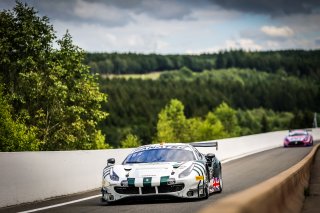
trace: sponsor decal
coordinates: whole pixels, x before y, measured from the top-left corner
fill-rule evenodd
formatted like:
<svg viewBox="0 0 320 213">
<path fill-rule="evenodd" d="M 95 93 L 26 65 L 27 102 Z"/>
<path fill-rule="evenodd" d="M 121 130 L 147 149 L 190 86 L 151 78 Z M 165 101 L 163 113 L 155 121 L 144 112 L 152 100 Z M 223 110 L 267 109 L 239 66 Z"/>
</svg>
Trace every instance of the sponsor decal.
<svg viewBox="0 0 320 213">
<path fill-rule="evenodd" d="M 107 178 L 105 177 L 108 176 L 110 173 L 110 171 L 112 167 L 108 166 L 104 168 L 103 173 L 103 178 Z"/>
<path fill-rule="evenodd" d="M 133 187 L 144 187 L 159 186 L 170 185 L 175 184 L 175 179 L 168 176 L 164 176 L 160 177 L 160 181 L 158 178 L 151 177 L 135 178 L 127 178 L 127 180 L 121 182 L 125 183 L 124 182 L 126 183 L 122 185 L 124 186 Z"/>
<path fill-rule="evenodd" d="M 218 178 L 213 178 L 213 182 L 212 185 L 215 191 L 216 190 L 220 190 L 220 179 Z"/>
<path fill-rule="evenodd" d="M 146 177 L 144 178 L 143 179 L 143 187 L 151 187 L 152 177 Z"/>
<path fill-rule="evenodd" d="M 129 188 L 130 187 L 134 187 L 135 185 L 135 178 L 127 178 Z"/>
<path fill-rule="evenodd" d="M 195 177 L 197 182 L 198 181 L 204 180 L 204 176 L 197 176 Z"/>
<path fill-rule="evenodd" d="M 160 185 L 162 186 L 163 185 L 167 185 L 167 184 L 169 178 L 169 176 L 162 176 L 160 179 Z"/>
<path fill-rule="evenodd" d="M 180 149 L 189 150 L 191 151 L 189 146 L 185 145 L 171 145 L 167 144 L 161 145 L 156 144 L 152 145 L 148 145 L 140 147 L 134 150 L 133 153 L 134 153 L 146 150 L 157 149 Z"/>
</svg>

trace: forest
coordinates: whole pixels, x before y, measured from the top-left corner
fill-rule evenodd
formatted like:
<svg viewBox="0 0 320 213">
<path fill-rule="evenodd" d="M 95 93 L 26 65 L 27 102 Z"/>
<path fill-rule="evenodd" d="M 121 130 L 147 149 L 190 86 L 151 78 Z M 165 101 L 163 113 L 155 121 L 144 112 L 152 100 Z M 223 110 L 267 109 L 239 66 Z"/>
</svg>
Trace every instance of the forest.
<svg viewBox="0 0 320 213">
<path fill-rule="evenodd" d="M 95 73 L 106 74 L 130 74 L 134 73 L 139 74 L 154 72 L 159 71 L 177 70 L 185 67 L 195 72 L 200 72 L 204 70 L 231 68 L 246 68 L 264 71 L 273 73 L 280 72 L 286 72 L 287 74 L 299 76 L 307 76 L 319 79 L 320 77 L 320 59 L 320 50 L 290 50 L 268 51 L 246 51 L 239 49 L 241 50 L 236 50 L 220 51 L 219 53 L 215 53 L 195 55 L 166 55 L 148 54 L 126 53 L 86 53 L 85 59 L 85 63 L 90 66 L 91 71 Z"/>
<path fill-rule="evenodd" d="M 195 134 L 186 138 L 179 138 L 178 141 L 193 141 L 215 139 L 223 137 L 230 137 L 284 129 L 312 127 L 313 117 L 320 103 L 320 89 L 318 80 L 308 76 L 301 77 L 289 74 L 285 71 L 273 73 L 248 69 L 233 68 L 205 70 L 201 72 L 194 72 L 188 68 L 184 67 L 179 70 L 163 72 L 158 79 L 152 80 L 113 78 L 100 79 L 101 90 L 108 94 L 108 103 L 101 107 L 110 113 L 108 118 L 100 125 L 102 132 L 106 133 L 108 143 L 115 147 L 119 146 L 119 142 L 125 139 L 127 135 L 134 135 L 143 143 L 148 143 L 159 140 L 158 136 L 161 113 L 166 108 L 170 108 L 172 100 L 178 100 L 183 109 L 181 113 L 187 133 L 194 129 Z M 191 125 L 198 121 L 203 124 L 207 122 L 208 116 L 222 123 L 222 131 L 208 137 L 197 137 L 196 132 L 202 132 L 196 128 L 202 125 Z M 174 116 L 166 122 L 176 122 L 178 116 Z M 226 111 L 218 114 L 218 109 Z M 232 124 L 225 124 L 232 119 Z M 229 113 L 229 117 L 222 115 Z M 216 125 L 216 121 L 210 124 Z M 218 131 L 219 127 L 214 129 Z"/>
<path fill-rule="evenodd" d="M 197 55 L 169 55 L 126 53 L 86 53 L 85 62 L 90 67 L 92 74 L 97 72 L 101 75 L 100 82 L 102 91 L 108 94 L 108 103 L 102 106 L 110 114 L 106 120 L 100 124 L 101 129 L 107 136 L 108 143 L 115 147 L 119 146 L 121 140 L 125 140 L 127 135 L 133 136 L 144 143 L 149 143 L 157 140 L 157 134 L 159 130 L 157 126 L 161 110 L 169 104 L 172 99 L 180 100 L 184 108 L 183 112 L 185 117 L 190 119 L 194 118 L 204 120 L 207 113 L 214 112 L 217 107 L 224 103 L 235 112 L 236 124 L 235 129 L 241 129 L 235 134 L 224 134 L 225 137 L 242 135 L 283 129 L 312 127 L 314 112 L 317 112 L 320 101 L 320 50 L 290 50 L 268 51 L 246 51 L 239 49 Z M 121 78 L 129 74 L 144 74 L 154 72 L 161 72 L 160 78 L 154 79 Z"/>
</svg>

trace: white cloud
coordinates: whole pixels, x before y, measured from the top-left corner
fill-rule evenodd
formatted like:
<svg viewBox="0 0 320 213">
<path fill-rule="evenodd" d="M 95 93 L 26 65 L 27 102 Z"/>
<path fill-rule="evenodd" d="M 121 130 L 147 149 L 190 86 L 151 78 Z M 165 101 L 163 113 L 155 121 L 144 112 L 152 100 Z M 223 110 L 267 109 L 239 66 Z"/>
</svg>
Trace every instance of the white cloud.
<svg viewBox="0 0 320 213">
<path fill-rule="evenodd" d="M 262 28 L 261 26 L 261 31 L 267 35 L 273 37 L 290 37 L 294 35 L 294 32 L 290 27 L 286 26 L 281 27 L 269 26 L 263 26 Z"/>
<path fill-rule="evenodd" d="M 253 50 L 261 50 L 262 48 L 263 47 L 259 45 L 254 42 L 253 40 L 249 39 L 239 39 L 237 40 L 226 40 L 226 48 L 229 49 L 236 49 Z"/>
</svg>

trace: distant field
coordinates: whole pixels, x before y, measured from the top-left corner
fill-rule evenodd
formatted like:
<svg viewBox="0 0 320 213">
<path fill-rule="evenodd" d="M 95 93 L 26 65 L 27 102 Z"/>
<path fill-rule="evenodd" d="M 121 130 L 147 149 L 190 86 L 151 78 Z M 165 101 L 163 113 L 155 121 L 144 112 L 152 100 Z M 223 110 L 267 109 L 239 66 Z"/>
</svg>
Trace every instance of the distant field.
<svg viewBox="0 0 320 213">
<path fill-rule="evenodd" d="M 118 75 L 114 74 L 101 74 L 100 76 L 105 79 L 106 78 L 111 78 L 109 79 L 116 78 L 120 78 L 131 79 L 129 78 L 136 79 L 150 79 L 154 80 L 158 79 L 162 72 L 151 72 L 153 73 L 141 74 L 122 74 Z"/>
</svg>

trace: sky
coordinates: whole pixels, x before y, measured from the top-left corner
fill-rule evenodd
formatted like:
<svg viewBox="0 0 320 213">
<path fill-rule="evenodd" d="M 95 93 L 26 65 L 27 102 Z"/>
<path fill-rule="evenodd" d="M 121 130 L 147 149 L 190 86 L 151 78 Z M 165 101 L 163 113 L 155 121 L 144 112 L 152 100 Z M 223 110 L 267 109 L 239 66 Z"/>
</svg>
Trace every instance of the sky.
<svg viewBox="0 0 320 213">
<path fill-rule="evenodd" d="M 126 52 L 168 54 L 189 54 L 212 53 L 233 49 L 242 49 L 251 51 L 293 49 L 320 49 L 320 0 L 193 0 L 20 0 L 35 8 L 40 16 L 47 16 L 54 28 L 59 39 L 68 30 L 72 37 L 75 44 L 88 52 L 117 52 L 122 53 Z M 0 0 L 0 9 L 12 9 L 15 4 L 15 0 Z"/>
</svg>

